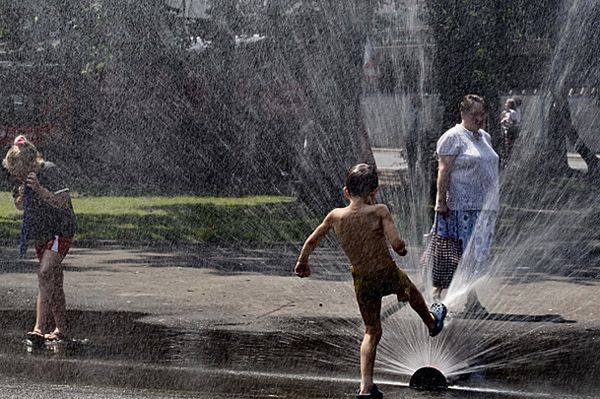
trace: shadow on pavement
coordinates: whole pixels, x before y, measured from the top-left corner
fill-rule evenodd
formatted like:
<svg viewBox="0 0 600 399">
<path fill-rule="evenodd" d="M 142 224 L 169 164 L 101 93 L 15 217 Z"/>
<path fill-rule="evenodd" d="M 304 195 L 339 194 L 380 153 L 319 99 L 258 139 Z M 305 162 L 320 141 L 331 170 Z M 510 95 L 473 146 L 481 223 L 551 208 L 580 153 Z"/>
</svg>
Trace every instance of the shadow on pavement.
<svg viewBox="0 0 600 399">
<path fill-rule="evenodd" d="M 70 329 L 67 334 L 69 338 L 86 344 L 67 347 L 68 351 L 61 354 L 88 358 L 137 361 L 148 362 L 165 362 L 172 357 L 172 348 L 164 343 L 174 340 L 178 334 L 162 326 L 149 324 L 137 320 L 146 315 L 142 313 L 120 312 L 103 312 L 68 310 L 68 317 Z M 25 333 L 30 331 L 35 321 L 35 314 L 33 310 L 1 310 L 0 315 L 0 353 L 23 353 L 25 349 Z"/>
<path fill-rule="evenodd" d="M 490 313 L 485 315 L 479 315 L 466 313 L 462 313 L 457 316 L 466 319 L 480 319 L 498 321 L 526 322 L 537 323 L 564 323 L 573 324 L 577 322 L 576 320 L 569 320 L 558 314 L 531 315 L 521 314 L 494 313 Z"/>
<path fill-rule="evenodd" d="M 35 316 L 33 310 L 1 310 L 0 315 L 0 373 L 6 376 L 26 376 L 32 381 L 108 385 L 152 389 L 195 390 L 224 393 L 257 392 L 281 397 L 282 392 L 305 392 L 295 397 L 317 397 L 324 392 L 314 388 L 315 381 L 332 395 L 346 382 L 335 380 L 342 375 L 355 375 L 356 363 L 343 363 L 338 360 L 347 355 L 349 348 L 358 348 L 358 337 L 335 335 L 319 327 L 311 326 L 321 332 L 308 335 L 304 332 L 248 332 L 205 328 L 194 331 L 177 331 L 141 321 L 145 314 L 132 312 L 94 312 L 70 310 L 68 316 L 71 329 L 68 336 L 75 341 L 56 350 L 44 348 L 28 351 L 24 341 L 26 332 L 31 328 Z M 313 377 L 300 377 L 299 372 Z"/>
<path fill-rule="evenodd" d="M 295 248 L 290 248 L 282 245 L 271 248 L 257 248 L 197 246 L 178 248 L 157 248 L 135 249 L 127 251 L 127 257 L 121 257 L 114 259 L 103 259 L 101 250 L 87 249 L 78 249 L 78 254 L 93 257 L 97 252 L 100 256 L 94 261 L 100 266 L 105 265 L 116 266 L 123 264 L 128 265 L 143 265 L 149 267 L 186 267 L 202 269 L 209 269 L 218 274 L 227 275 L 245 273 L 256 273 L 272 276 L 293 276 L 293 270 L 298 254 Z M 336 281 L 342 281 L 351 279 L 349 264 L 343 253 L 336 249 L 321 248 L 312 256 L 313 271 L 312 278 L 321 280 Z"/>
</svg>

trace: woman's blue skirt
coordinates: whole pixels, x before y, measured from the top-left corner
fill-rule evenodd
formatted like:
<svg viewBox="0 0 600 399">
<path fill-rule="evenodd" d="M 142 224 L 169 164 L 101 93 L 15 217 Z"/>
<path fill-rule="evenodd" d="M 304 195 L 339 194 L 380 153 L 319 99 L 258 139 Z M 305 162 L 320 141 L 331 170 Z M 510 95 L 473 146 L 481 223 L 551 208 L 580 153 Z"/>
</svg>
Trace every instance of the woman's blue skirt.
<svg viewBox="0 0 600 399">
<path fill-rule="evenodd" d="M 442 236 L 461 241 L 462 257 L 467 256 L 474 266 L 476 272 L 483 272 L 486 268 L 486 263 L 489 256 L 492 241 L 494 232 L 497 213 L 496 211 L 487 211 L 475 210 L 457 211 L 451 210 L 446 217 L 443 216 L 436 212 L 433 225 L 431 229 L 431 233 L 436 233 Z"/>
</svg>

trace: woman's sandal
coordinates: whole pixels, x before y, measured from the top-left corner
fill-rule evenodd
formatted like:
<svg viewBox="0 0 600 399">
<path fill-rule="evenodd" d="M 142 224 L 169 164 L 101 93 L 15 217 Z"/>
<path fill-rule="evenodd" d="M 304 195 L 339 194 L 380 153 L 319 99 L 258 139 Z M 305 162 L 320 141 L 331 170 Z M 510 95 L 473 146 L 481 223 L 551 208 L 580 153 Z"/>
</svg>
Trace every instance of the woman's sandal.
<svg viewBox="0 0 600 399">
<path fill-rule="evenodd" d="M 360 394 L 360 389 L 357 390 L 356 394 L 356 398 L 359 399 L 383 399 L 383 392 L 379 391 L 378 387 L 374 384 L 373 385 L 370 393 L 366 394 Z"/>
<path fill-rule="evenodd" d="M 444 304 L 440 303 L 433 303 L 430 307 L 430 313 L 434 316 L 435 320 L 435 325 L 434 329 L 430 330 L 430 337 L 434 337 L 439 334 L 442 330 L 444 325 L 444 320 L 446 316 L 447 312 L 447 308 Z"/>
</svg>

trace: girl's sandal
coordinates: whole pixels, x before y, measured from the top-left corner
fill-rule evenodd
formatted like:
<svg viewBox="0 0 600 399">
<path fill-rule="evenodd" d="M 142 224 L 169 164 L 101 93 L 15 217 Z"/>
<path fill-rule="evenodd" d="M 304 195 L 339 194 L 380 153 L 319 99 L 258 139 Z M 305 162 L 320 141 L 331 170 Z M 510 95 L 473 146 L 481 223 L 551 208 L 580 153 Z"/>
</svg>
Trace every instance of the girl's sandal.
<svg viewBox="0 0 600 399">
<path fill-rule="evenodd" d="M 59 342 L 63 341 L 67 339 L 65 335 L 63 333 L 59 332 L 54 332 L 52 333 L 43 335 L 46 342 Z"/>
<path fill-rule="evenodd" d="M 36 347 L 40 347 L 44 345 L 45 339 L 45 335 L 38 331 L 32 331 L 26 333 L 26 344 L 32 346 Z"/>
</svg>

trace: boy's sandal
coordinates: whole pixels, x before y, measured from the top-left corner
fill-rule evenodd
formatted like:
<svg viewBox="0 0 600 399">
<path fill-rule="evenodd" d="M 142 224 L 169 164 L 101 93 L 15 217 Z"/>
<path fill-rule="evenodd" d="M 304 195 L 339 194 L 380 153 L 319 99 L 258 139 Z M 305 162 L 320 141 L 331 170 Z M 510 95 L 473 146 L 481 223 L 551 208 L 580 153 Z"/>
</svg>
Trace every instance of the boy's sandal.
<svg viewBox="0 0 600 399">
<path fill-rule="evenodd" d="M 356 398 L 359 399 L 383 399 L 383 392 L 379 391 L 378 387 L 377 387 L 374 383 L 370 393 L 366 394 L 359 394 L 360 390 L 359 388 L 356 392 Z"/>
<path fill-rule="evenodd" d="M 430 307 L 430 313 L 434 316 L 435 320 L 435 325 L 434 329 L 430 330 L 429 336 L 434 337 L 439 334 L 442 330 L 444 325 L 444 320 L 446 316 L 447 312 L 447 308 L 444 304 L 440 303 L 433 303 Z"/>
</svg>

